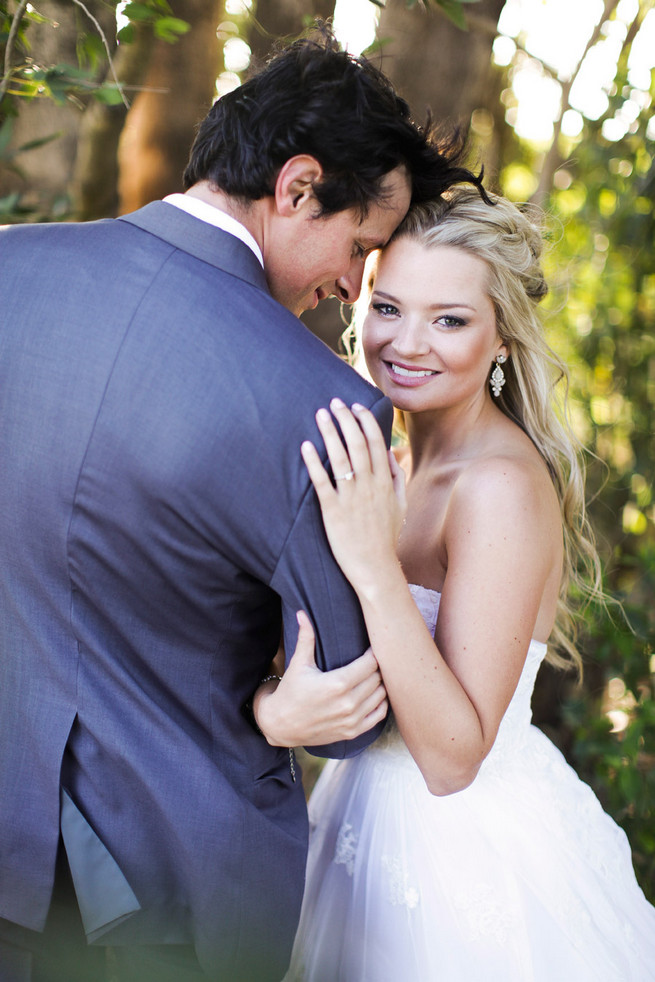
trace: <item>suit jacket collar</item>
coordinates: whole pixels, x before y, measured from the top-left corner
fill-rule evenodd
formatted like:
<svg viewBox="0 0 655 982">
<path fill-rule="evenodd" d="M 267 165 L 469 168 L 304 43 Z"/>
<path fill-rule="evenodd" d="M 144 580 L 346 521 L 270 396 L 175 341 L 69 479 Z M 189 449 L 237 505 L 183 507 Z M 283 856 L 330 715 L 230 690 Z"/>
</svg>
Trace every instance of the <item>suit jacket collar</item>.
<svg viewBox="0 0 655 982">
<path fill-rule="evenodd" d="M 264 271 L 252 250 L 236 237 L 173 206 L 162 201 L 155 201 L 132 213 L 122 216 L 118 219 L 135 225 L 165 241 L 177 248 L 201 260 L 268 292 L 268 288 Z"/>
</svg>

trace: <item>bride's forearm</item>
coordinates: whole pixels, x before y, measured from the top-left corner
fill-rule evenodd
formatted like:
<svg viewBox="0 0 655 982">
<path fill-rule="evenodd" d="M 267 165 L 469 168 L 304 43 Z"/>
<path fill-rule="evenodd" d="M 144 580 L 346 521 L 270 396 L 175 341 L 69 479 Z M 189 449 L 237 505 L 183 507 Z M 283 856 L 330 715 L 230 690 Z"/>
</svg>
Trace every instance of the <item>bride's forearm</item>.
<svg viewBox="0 0 655 982">
<path fill-rule="evenodd" d="M 371 646 L 379 664 L 392 709 L 400 732 L 422 773 L 431 792 L 438 795 L 449 794 L 462 789 L 472 782 L 488 749 L 479 716 L 467 693 L 440 653 L 414 602 L 399 564 L 396 569 L 380 570 L 375 582 L 356 589 L 367 625 Z"/>
</svg>

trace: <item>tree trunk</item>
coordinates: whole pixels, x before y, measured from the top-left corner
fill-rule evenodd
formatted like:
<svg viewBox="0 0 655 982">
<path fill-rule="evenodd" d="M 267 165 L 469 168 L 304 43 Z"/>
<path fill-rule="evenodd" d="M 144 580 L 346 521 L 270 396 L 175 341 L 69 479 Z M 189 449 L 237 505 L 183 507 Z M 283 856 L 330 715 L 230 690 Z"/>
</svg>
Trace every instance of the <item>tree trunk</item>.
<svg viewBox="0 0 655 982">
<path fill-rule="evenodd" d="M 94 100 L 85 112 L 79 132 L 74 174 L 70 192 L 74 214 L 78 220 L 85 221 L 106 217 L 115 217 L 119 208 L 118 182 L 119 174 L 118 147 L 128 112 L 125 104 L 107 105 Z M 147 72 L 154 43 L 153 33 L 150 26 L 137 29 L 134 41 L 120 46 L 114 59 L 114 70 L 128 98 L 142 85 Z M 109 72 L 106 80 L 113 79 Z"/>
<path fill-rule="evenodd" d="M 246 39 L 252 51 L 252 66 L 256 69 L 264 64 L 276 42 L 280 39 L 291 39 L 297 37 L 317 16 L 326 20 L 334 14 L 335 0 L 257 0 L 254 15 L 250 22 L 250 28 Z"/>
<path fill-rule="evenodd" d="M 175 43 L 155 42 L 144 84 L 145 90 L 138 94 L 128 115 L 119 148 L 120 177 L 119 181 L 120 213 L 129 212 L 151 201 L 182 189 L 182 177 L 198 125 L 211 106 L 215 95 L 215 82 L 220 70 L 221 46 L 216 37 L 216 29 L 222 18 L 224 6 L 222 0 L 175 0 L 174 15 L 190 23 L 191 29 Z"/>
<path fill-rule="evenodd" d="M 379 37 L 391 39 L 383 48 L 382 67 L 389 76 L 402 96 L 408 101 L 415 117 L 421 120 L 429 107 L 436 119 L 468 126 L 473 111 L 480 108 L 489 109 L 495 89 L 492 83 L 491 51 L 499 17 L 506 0 L 481 0 L 475 6 L 475 16 L 468 14 L 469 29 L 463 32 L 434 7 L 408 9 L 404 0 L 389 0 L 380 15 Z"/>
</svg>

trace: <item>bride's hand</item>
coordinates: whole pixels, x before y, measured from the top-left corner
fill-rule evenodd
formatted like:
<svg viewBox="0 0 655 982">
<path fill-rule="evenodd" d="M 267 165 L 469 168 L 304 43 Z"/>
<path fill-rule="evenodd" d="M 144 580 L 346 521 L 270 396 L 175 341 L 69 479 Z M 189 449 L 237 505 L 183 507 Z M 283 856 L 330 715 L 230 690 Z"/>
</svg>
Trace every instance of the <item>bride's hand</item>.
<svg viewBox="0 0 655 982">
<path fill-rule="evenodd" d="M 356 738 L 383 720 L 389 709 L 377 662 L 370 649 L 346 666 L 323 673 L 315 664 L 314 632 L 306 614 L 300 610 L 298 614 L 299 634 L 295 651 L 281 681 L 271 680 L 260 685 L 253 699 L 253 711 L 257 725 L 272 746 L 319 746 Z"/>
<path fill-rule="evenodd" d="M 307 440 L 301 447 L 302 456 L 318 496 L 328 539 L 334 555 L 344 573 L 356 590 L 366 585 L 387 563 L 396 564 L 396 547 L 406 509 L 404 474 L 386 445 L 377 421 L 370 411 L 356 404 L 351 412 L 340 400 L 334 399 L 330 405 L 343 434 L 345 446 L 327 409 L 319 410 L 316 417 L 318 427 L 324 440 L 335 481 L 330 479 L 313 444 Z"/>
</svg>

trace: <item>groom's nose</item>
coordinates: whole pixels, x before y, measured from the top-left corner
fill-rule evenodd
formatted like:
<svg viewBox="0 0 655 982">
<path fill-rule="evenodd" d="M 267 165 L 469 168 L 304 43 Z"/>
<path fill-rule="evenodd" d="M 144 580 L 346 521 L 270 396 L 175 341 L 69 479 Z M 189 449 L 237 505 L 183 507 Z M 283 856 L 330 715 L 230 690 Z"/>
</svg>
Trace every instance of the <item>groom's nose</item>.
<svg viewBox="0 0 655 982">
<path fill-rule="evenodd" d="M 347 272 L 335 281 L 333 293 L 341 302 L 352 304 L 358 299 L 361 289 L 365 261 L 364 257 L 353 257 L 353 259 Z"/>
</svg>

